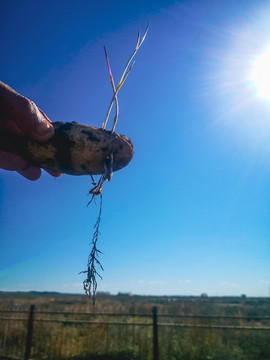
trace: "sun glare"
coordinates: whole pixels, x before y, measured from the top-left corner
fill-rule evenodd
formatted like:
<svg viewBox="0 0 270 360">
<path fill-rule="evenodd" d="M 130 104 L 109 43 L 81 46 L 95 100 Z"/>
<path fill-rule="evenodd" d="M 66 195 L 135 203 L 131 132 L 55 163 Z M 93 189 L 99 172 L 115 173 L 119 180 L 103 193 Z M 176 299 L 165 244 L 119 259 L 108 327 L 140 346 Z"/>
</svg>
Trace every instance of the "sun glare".
<svg viewBox="0 0 270 360">
<path fill-rule="evenodd" d="M 270 100 L 270 46 L 266 51 L 255 60 L 253 68 L 251 74 L 251 80 L 254 82 L 257 89 L 257 94 L 259 97 L 266 98 Z"/>
</svg>

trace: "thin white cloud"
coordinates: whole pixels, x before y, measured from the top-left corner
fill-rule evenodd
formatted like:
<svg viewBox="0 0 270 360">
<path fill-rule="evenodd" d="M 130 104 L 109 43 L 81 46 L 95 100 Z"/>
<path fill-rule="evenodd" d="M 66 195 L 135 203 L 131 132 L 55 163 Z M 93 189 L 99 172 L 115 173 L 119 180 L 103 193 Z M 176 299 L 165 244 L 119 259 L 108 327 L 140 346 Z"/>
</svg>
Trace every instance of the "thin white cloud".
<svg viewBox="0 0 270 360">
<path fill-rule="evenodd" d="M 178 280 L 178 283 L 190 283 L 193 281 L 189 279 L 185 279 L 183 280 Z"/>
<path fill-rule="evenodd" d="M 18 287 L 23 288 L 27 288 L 25 289 L 30 288 L 31 288 L 35 287 L 35 284 L 33 283 L 18 283 L 18 285 L 17 283 Z"/>
<path fill-rule="evenodd" d="M 168 282 L 161 280 L 152 280 L 148 281 L 144 280 L 138 280 L 138 283 L 141 284 L 153 285 L 158 284 L 165 284 Z"/>
<path fill-rule="evenodd" d="M 259 280 L 260 283 L 265 284 L 269 284 L 270 286 L 270 280 Z"/>
<path fill-rule="evenodd" d="M 76 283 L 72 284 L 73 287 L 80 288 L 83 286 L 82 283 Z"/>
<path fill-rule="evenodd" d="M 221 285 L 233 288 L 237 288 L 240 286 L 237 284 L 232 282 L 224 281 L 221 283 Z"/>
</svg>

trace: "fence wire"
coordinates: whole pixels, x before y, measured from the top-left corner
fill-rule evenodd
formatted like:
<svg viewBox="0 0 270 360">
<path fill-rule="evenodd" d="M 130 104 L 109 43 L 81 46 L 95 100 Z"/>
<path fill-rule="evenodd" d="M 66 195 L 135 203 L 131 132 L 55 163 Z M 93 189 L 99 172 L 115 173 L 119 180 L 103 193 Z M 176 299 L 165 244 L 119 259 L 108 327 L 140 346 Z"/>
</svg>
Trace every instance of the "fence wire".
<svg viewBox="0 0 270 360">
<path fill-rule="evenodd" d="M 29 311 L 0 310 L 0 359 L 24 359 L 43 360 L 91 359 L 152 360 L 209 359 L 257 360 L 270 358 L 269 327 L 270 316 L 214 316 L 187 314 L 179 314 L 173 315 L 155 313 L 154 308 L 152 314 L 95 313 L 46 311 L 36 310 L 32 307 L 32 320 Z"/>
</svg>

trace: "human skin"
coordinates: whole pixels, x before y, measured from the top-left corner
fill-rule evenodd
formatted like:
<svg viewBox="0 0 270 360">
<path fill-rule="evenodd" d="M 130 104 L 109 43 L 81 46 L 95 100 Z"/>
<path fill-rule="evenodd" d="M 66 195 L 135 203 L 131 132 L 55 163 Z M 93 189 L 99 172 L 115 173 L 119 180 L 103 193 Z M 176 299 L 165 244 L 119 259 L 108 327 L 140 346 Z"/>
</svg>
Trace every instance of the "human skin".
<svg viewBox="0 0 270 360">
<path fill-rule="evenodd" d="M 12 133 L 23 136 L 27 135 L 36 140 L 41 141 L 45 141 L 51 138 L 54 134 L 54 129 L 49 119 L 43 111 L 38 108 L 34 102 L 19 94 L 7 85 L 0 81 L 0 134 L 1 132 L 1 128 L 7 130 Z M 30 165 L 22 156 L 9 152 L 1 150 L 1 143 L 0 145 L 0 168 L 11 171 L 16 171 L 29 180 L 37 180 L 41 175 L 41 169 L 35 166 Z M 61 175 L 61 173 L 54 171 L 46 171 L 52 176 L 57 177 Z M 9 144 L 11 149 L 13 144 Z"/>
</svg>

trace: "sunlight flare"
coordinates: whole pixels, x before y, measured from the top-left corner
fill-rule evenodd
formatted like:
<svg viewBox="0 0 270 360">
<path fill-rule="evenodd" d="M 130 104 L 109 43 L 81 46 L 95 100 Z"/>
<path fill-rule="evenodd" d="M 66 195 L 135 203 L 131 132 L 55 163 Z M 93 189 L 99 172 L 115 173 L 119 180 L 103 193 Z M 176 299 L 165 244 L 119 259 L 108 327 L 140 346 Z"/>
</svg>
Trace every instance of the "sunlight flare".
<svg viewBox="0 0 270 360">
<path fill-rule="evenodd" d="M 266 51 L 255 60 L 253 68 L 251 74 L 251 80 L 254 82 L 257 89 L 257 95 L 260 97 L 270 99 L 270 46 Z"/>
</svg>

